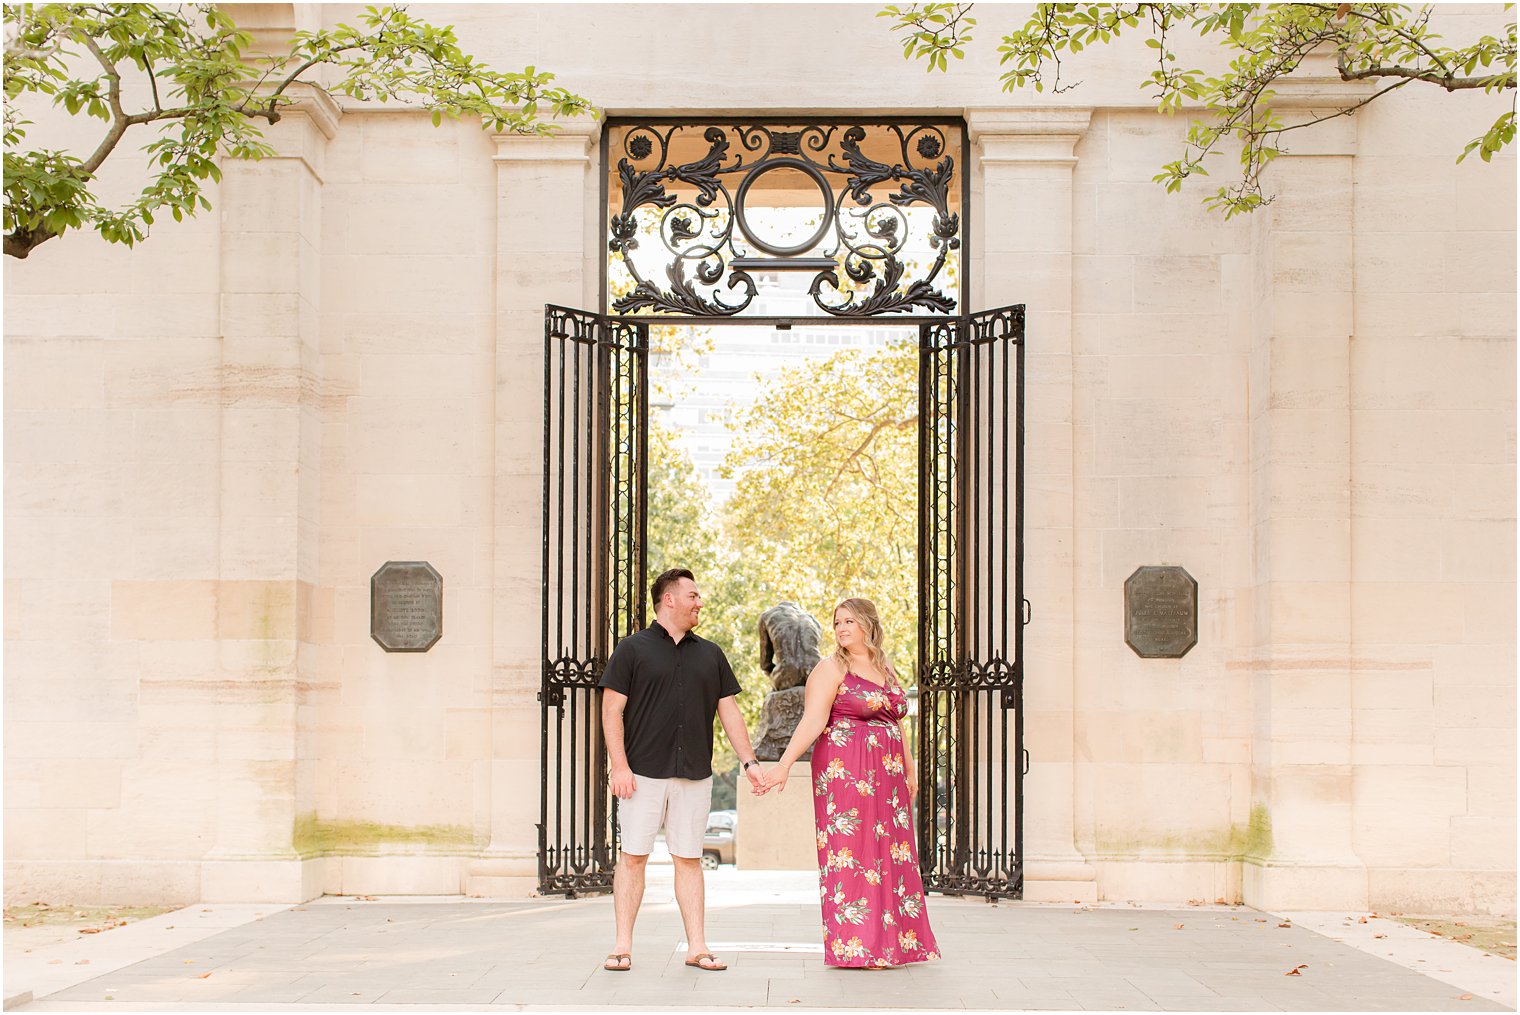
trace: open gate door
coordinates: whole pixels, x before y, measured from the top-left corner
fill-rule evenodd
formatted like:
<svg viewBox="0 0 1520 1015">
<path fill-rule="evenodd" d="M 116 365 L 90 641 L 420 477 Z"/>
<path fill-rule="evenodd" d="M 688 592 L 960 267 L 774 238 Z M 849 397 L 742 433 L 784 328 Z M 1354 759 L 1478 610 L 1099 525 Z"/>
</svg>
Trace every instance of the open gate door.
<svg viewBox="0 0 1520 1015">
<path fill-rule="evenodd" d="M 927 891 L 1019 899 L 1022 895 L 1023 627 L 1028 620 L 1023 585 L 1024 307 L 1019 305 L 920 326 L 920 652 L 918 738 L 920 778 L 919 834 L 920 862 Z"/>
<path fill-rule="evenodd" d="M 647 325 L 554 306 L 545 307 L 545 380 L 542 674 L 541 678 L 542 754 L 541 820 L 538 825 L 539 892 L 569 896 L 610 891 L 617 855 L 616 802 L 608 790 L 608 763 L 601 728 L 599 678 L 617 640 L 645 626 L 645 527 L 647 472 Z"/>
</svg>

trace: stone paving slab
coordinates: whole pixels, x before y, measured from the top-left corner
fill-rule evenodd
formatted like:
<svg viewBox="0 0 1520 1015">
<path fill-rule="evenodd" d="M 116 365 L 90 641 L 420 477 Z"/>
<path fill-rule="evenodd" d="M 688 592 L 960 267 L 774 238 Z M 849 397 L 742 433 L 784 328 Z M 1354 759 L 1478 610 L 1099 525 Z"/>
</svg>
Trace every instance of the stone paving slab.
<svg viewBox="0 0 1520 1015">
<path fill-rule="evenodd" d="M 1290 920 L 1240 907 L 1166 908 L 1044 905 L 930 898 L 930 913 L 945 959 L 886 971 L 829 969 L 822 962 L 817 891 L 804 881 L 782 889 L 727 871 L 708 877 L 708 939 L 731 969 L 717 974 L 684 966 L 684 936 L 667 877 L 653 871 L 636 935 L 633 971 L 615 974 L 599 968 L 611 940 L 612 912 L 609 898 L 512 902 L 327 899 L 281 910 L 262 906 L 195 940 L 170 940 L 156 953 L 46 993 L 19 1010 L 367 1010 L 740 1010 L 746 1008 L 892 1010 L 1504 1011 L 1514 1008 L 1514 964 L 1447 942 L 1435 942 L 1474 956 L 1465 970 L 1457 952 L 1430 952 L 1399 962 L 1394 937 L 1338 941 L 1303 925 L 1316 917 L 1297 914 Z M 1345 914 L 1322 914 L 1327 929 L 1339 934 Z"/>
</svg>

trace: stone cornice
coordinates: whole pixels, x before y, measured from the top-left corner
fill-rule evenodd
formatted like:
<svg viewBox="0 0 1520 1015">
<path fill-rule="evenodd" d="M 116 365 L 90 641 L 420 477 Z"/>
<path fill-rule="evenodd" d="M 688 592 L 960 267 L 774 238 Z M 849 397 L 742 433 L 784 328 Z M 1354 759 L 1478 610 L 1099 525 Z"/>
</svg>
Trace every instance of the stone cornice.
<svg viewBox="0 0 1520 1015">
<path fill-rule="evenodd" d="M 343 115 L 343 109 L 324 88 L 299 81 L 288 89 L 286 94 L 293 96 L 295 101 L 281 110 L 282 117 L 294 114 L 305 115 L 322 133 L 328 141 L 336 136 L 339 121 Z"/>
<path fill-rule="evenodd" d="M 1074 149 L 1090 125 L 1092 109 L 1084 107 L 1002 107 L 998 108 L 968 109 L 966 115 L 969 137 L 979 146 L 982 163 L 1035 163 L 1071 165 L 1075 163 Z"/>
<path fill-rule="evenodd" d="M 591 162 L 591 150 L 600 136 L 601 122 L 587 118 L 579 118 L 571 120 L 550 120 L 556 129 L 556 133 L 546 136 L 511 133 L 494 133 L 492 138 L 496 145 L 495 161 L 546 162 Z"/>
</svg>

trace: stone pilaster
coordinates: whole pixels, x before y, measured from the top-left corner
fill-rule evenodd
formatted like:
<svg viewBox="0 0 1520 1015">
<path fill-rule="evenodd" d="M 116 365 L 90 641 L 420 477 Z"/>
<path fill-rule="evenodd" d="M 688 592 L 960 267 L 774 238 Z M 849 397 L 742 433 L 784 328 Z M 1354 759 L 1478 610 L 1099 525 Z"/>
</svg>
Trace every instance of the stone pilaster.
<svg viewBox="0 0 1520 1015">
<path fill-rule="evenodd" d="M 215 769 L 217 811 L 213 841 L 202 865 L 202 898 L 207 901 L 300 901 L 320 893 L 315 864 L 302 864 L 292 845 L 297 816 L 312 807 L 310 782 L 311 754 L 302 731 L 303 665 L 313 665 L 309 613 L 317 577 L 320 454 L 318 322 L 323 161 L 326 144 L 336 131 L 339 110 L 324 93 L 310 88 L 264 135 L 277 154 L 256 162 L 226 160 L 221 193 L 220 535 L 214 609 L 219 671 L 205 686 L 183 688 L 186 704 L 210 715 L 218 748 Z"/>
<path fill-rule="evenodd" d="M 1033 609 L 1033 622 L 1025 631 L 1024 729 L 1031 764 L 1024 782 L 1025 899 L 1036 900 L 1096 899 L 1095 873 L 1075 847 L 1074 705 L 1077 676 L 1074 666 L 1073 407 L 1072 312 L 1073 184 L 1077 145 L 1089 125 L 1090 109 L 1017 108 L 970 109 L 967 122 L 975 149 L 973 186 L 976 214 L 972 223 L 972 310 L 1019 303 L 1026 304 L 1026 467 L 1025 589 Z"/>
<path fill-rule="evenodd" d="M 566 121 L 554 137 L 497 135 L 496 392 L 494 517 L 493 650 L 489 692 L 492 732 L 490 847 L 466 872 L 466 892 L 473 895 L 525 894 L 536 885 L 540 771 L 539 681 L 542 651 L 540 626 L 542 529 L 543 311 L 545 303 L 599 309 L 596 241 L 599 198 L 594 168 L 599 122 Z"/>
<path fill-rule="evenodd" d="M 1255 300 L 1249 372 L 1254 631 L 1252 816 L 1243 881 L 1244 902 L 1265 909 L 1366 907 L 1367 872 L 1353 850 L 1353 689 L 1351 629 L 1351 360 L 1353 340 L 1353 178 L 1357 122 L 1347 116 L 1285 138 L 1292 151 L 1274 161 L 1266 184 L 1276 197 L 1254 222 Z M 1328 78 L 1285 89 L 1273 106 L 1291 118 L 1356 101 Z"/>
</svg>

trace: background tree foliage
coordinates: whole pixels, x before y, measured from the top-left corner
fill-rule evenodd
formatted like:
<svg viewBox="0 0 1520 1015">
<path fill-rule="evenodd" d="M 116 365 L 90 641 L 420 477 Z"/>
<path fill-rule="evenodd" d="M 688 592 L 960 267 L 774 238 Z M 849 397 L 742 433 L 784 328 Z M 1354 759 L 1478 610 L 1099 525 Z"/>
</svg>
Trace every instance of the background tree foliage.
<svg viewBox="0 0 1520 1015">
<path fill-rule="evenodd" d="M 828 633 L 833 604 L 849 595 L 871 598 L 880 610 L 894 663 L 910 681 L 916 665 L 917 569 L 917 347 L 905 341 L 882 350 L 851 349 L 790 369 L 762 390 L 755 403 L 735 419 L 736 439 L 723 471 L 738 480 L 724 526 L 772 585 L 815 615 Z"/>
<path fill-rule="evenodd" d="M 908 341 L 882 350 L 845 350 L 826 359 L 803 362 L 761 388 L 754 404 L 735 418 L 735 441 L 723 470 L 738 478 L 737 490 L 719 515 L 711 493 L 667 426 L 651 425 L 648 521 L 650 574 L 672 566 L 691 566 L 706 599 L 700 633 L 724 648 L 745 691 L 738 701 L 752 732 L 771 682 L 759 667 L 757 623 L 760 612 L 782 600 L 797 602 L 817 618 L 824 629 L 822 651 L 832 651 L 831 610 L 838 600 L 852 594 L 872 598 L 881 610 L 894 662 L 909 683 L 916 667 L 917 358 L 915 345 Z M 734 757 L 719 733 L 713 808 L 733 806 Z M 655 383 L 680 388 L 680 381 L 666 376 Z M 663 344 L 679 343 L 682 336 L 668 335 Z"/>
<path fill-rule="evenodd" d="M 23 259 L 38 245 L 75 228 L 91 228 L 108 241 L 131 245 L 146 239 L 157 214 L 166 209 L 177 220 L 211 206 L 204 188 L 221 177 L 218 158 L 257 159 L 273 153 L 258 125 L 277 123 L 296 83 L 321 84 L 330 94 L 368 100 L 414 102 L 431 111 L 435 127 L 445 117 L 475 116 L 491 131 L 549 132 L 539 113 L 572 116 L 593 111 L 587 100 L 550 84 L 553 76 L 530 67 L 518 74 L 493 71 L 460 49 L 452 28 L 429 25 L 396 6 L 366 8 L 357 27 L 343 24 L 317 31 L 295 31 L 281 52 L 253 52 L 254 36 L 238 28 L 226 5 L 112 4 L 5 4 L 4 253 Z M 73 116 L 82 114 L 104 122 L 98 142 L 89 154 L 27 147 L 25 101 L 43 97 Z M 98 173 L 128 133 L 148 134 L 149 178 L 137 197 L 122 208 L 105 207 L 97 190 Z"/>
<path fill-rule="evenodd" d="M 1038 4 L 1022 25 L 1002 38 L 999 49 L 1004 91 L 1023 87 L 1060 92 L 1076 87 L 1063 81 L 1067 58 L 1130 34 L 1140 34 L 1155 56 L 1155 67 L 1140 87 L 1152 89 L 1159 111 L 1171 115 L 1194 103 L 1208 114 L 1190 124 L 1182 157 L 1161 167 L 1154 180 L 1177 192 L 1188 177 L 1209 175 L 1205 162 L 1239 144 L 1238 176 L 1204 201 L 1229 216 L 1253 210 L 1270 200 L 1262 185 L 1262 171 L 1285 150 L 1283 135 L 1351 113 L 1389 93 L 1416 83 L 1448 91 L 1516 91 L 1516 22 L 1511 18 L 1499 36 L 1488 35 L 1453 46 L 1430 28 L 1433 5 L 1369 4 L 1135 4 Z M 947 70 L 949 56 L 961 58 L 976 29 L 970 3 L 890 5 L 878 13 L 903 34 L 905 57 L 924 60 L 930 70 Z M 1289 121 L 1274 110 L 1275 87 L 1315 51 L 1333 54 L 1341 80 L 1374 82 L 1376 86 L 1361 100 Z M 1175 37 L 1187 31 L 1219 44 L 1228 60 L 1227 68 L 1215 75 L 1181 64 Z M 1515 139 L 1516 114 L 1513 93 L 1509 109 L 1467 145 L 1458 162 L 1475 152 L 1486 162 Z"/>
</svg>

